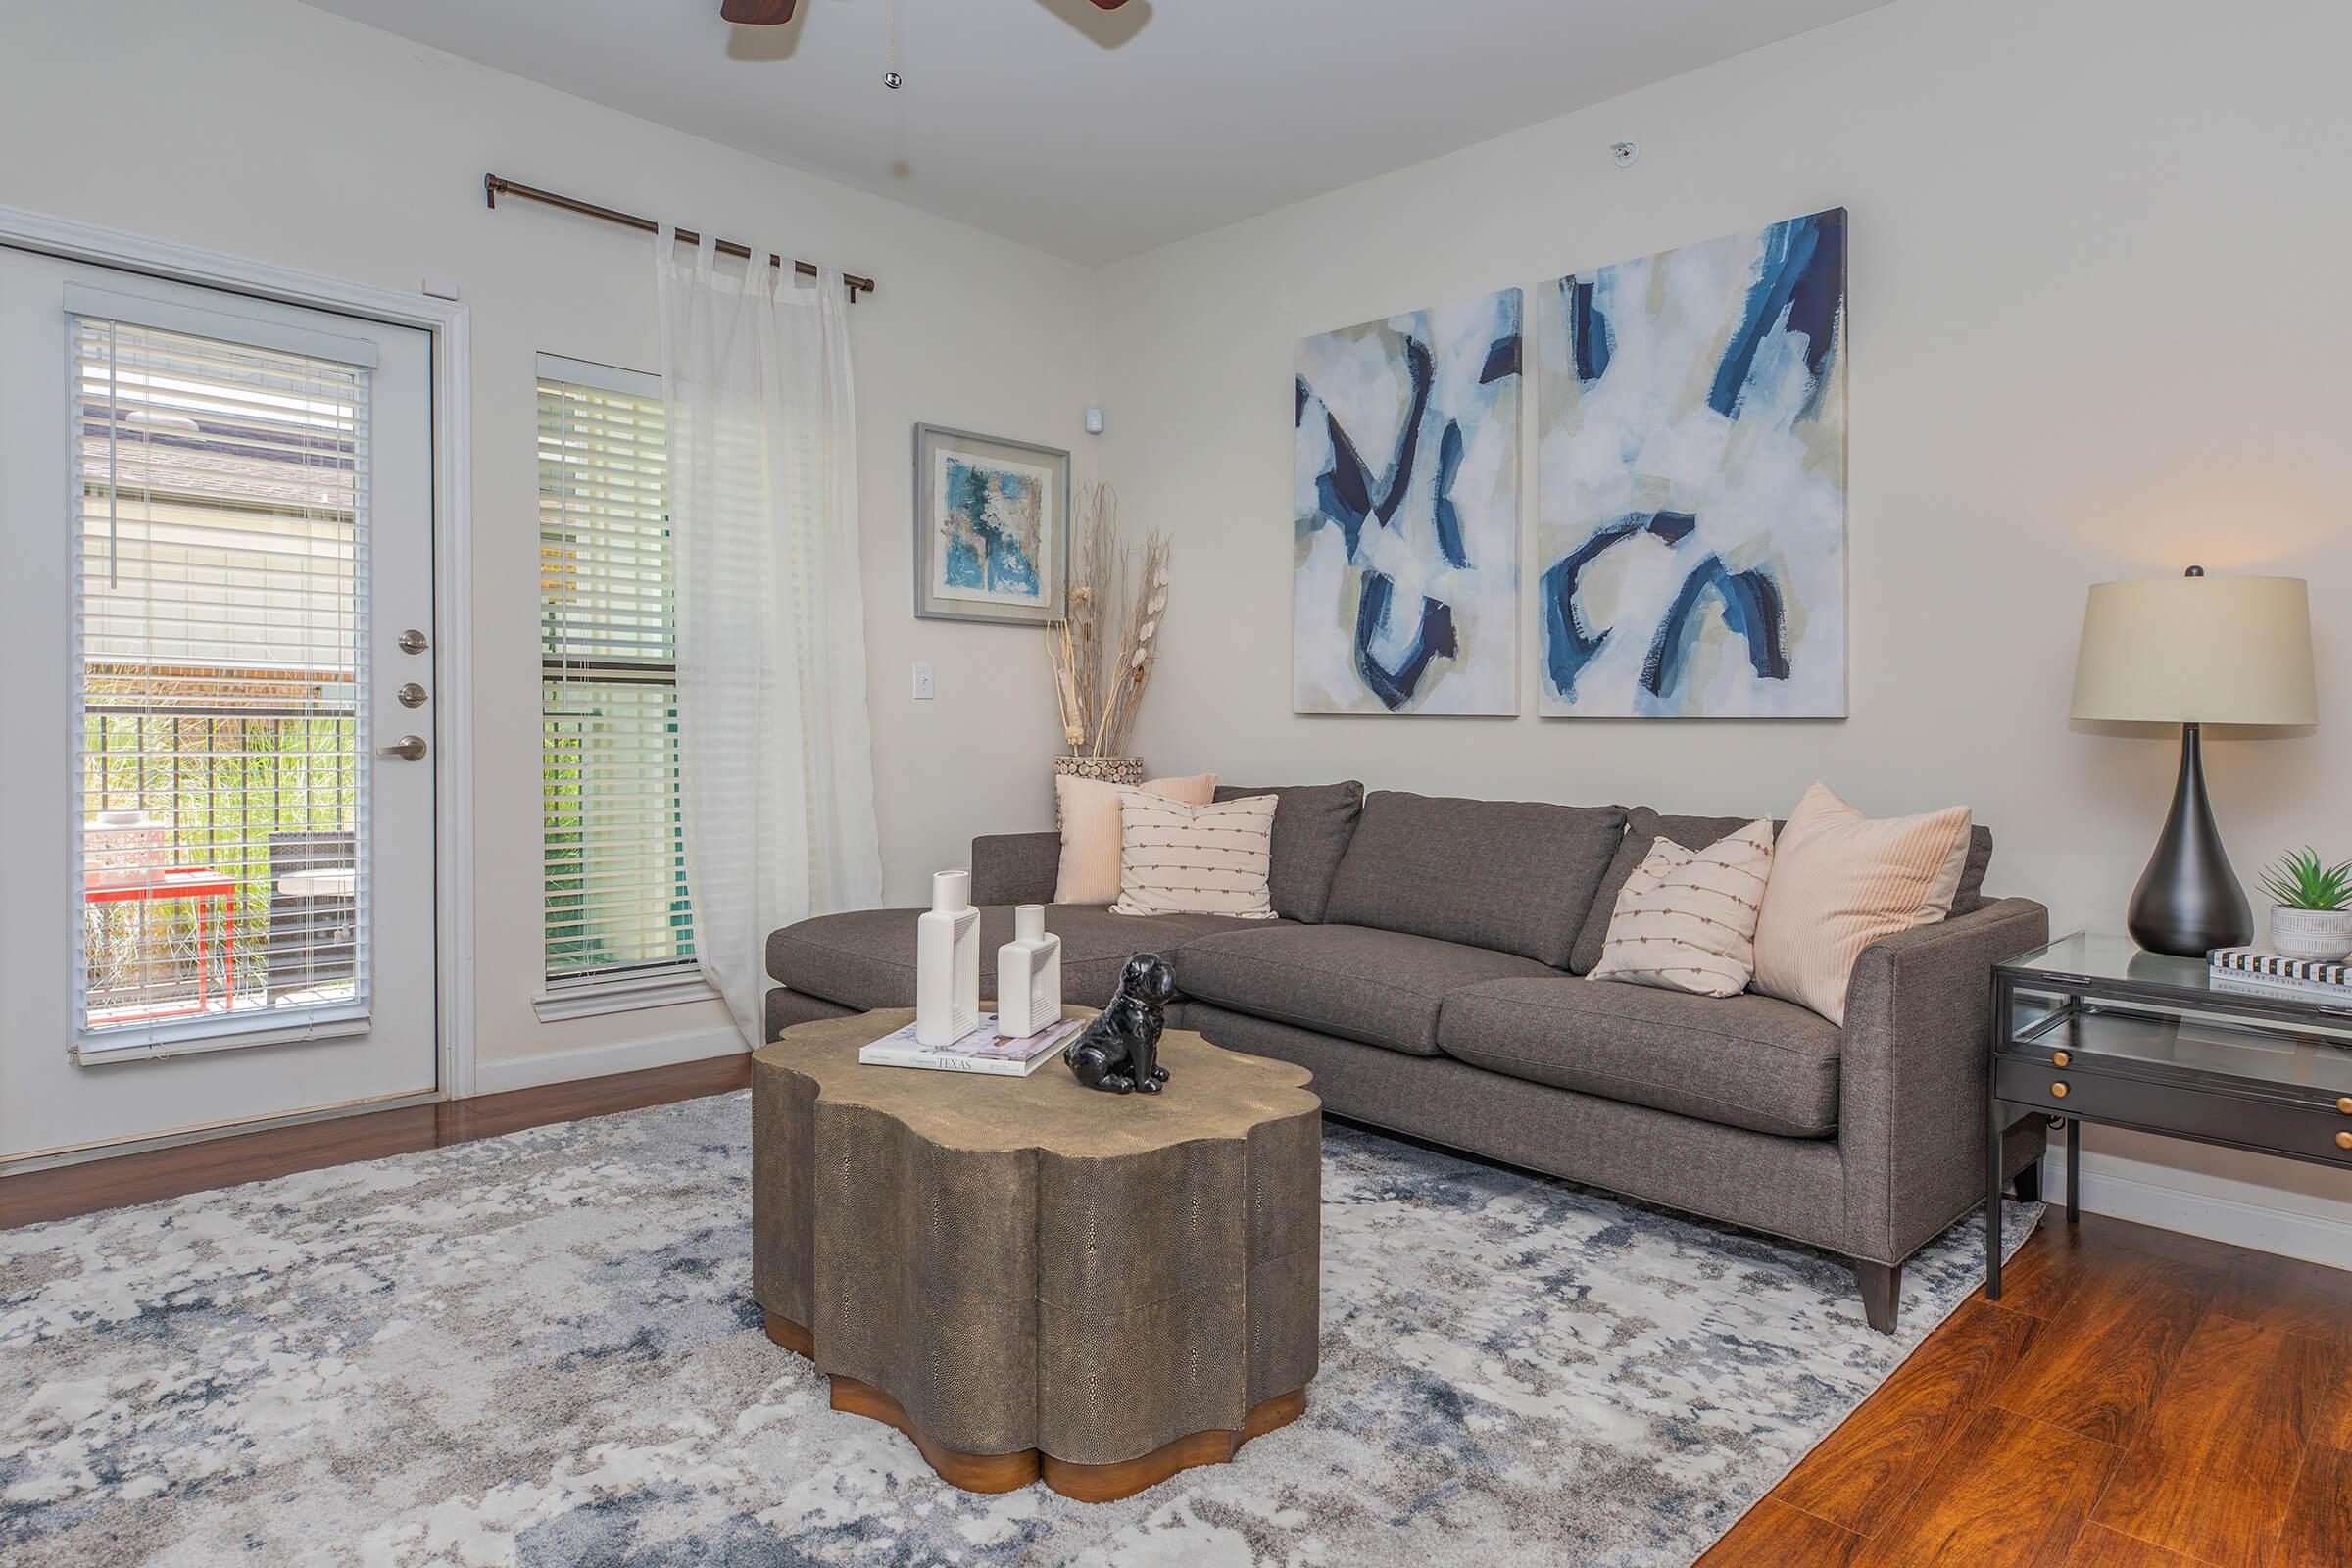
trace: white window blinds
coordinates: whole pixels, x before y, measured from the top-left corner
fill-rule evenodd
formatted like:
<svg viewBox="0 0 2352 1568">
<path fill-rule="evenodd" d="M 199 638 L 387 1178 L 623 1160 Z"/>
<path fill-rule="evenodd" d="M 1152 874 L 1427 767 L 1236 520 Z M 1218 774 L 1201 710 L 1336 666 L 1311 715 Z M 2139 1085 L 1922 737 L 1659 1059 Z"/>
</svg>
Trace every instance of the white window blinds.
<svg viewBox="0 0 2352 1568">
<path fill-rule="evenodd" d="M 146 325 L 94 295 L 69 303 L 72 354 L 69 405 L 74 486 L 75 842 L 73 921 L 78 937 L 76 1051 L 82 1058 L 279 1039 L 368 1014 L 367 719 L 358 696 L 366 680 L 370 371 L 366 365 L 293 350 L 260 323 L 234 341 L 203 334 L 215 323 L 238 331 L 236 320 L 160 307 Z"/>
<path fill-rule="evenodd" d="M 667 518 L 663 407 L 657 377 L 541 356 L 538 388 L 542 630 L 545 962 L 550 987 L 674 975 L 695 960 L 679 795 L 674 575 Z"/>
</svg>

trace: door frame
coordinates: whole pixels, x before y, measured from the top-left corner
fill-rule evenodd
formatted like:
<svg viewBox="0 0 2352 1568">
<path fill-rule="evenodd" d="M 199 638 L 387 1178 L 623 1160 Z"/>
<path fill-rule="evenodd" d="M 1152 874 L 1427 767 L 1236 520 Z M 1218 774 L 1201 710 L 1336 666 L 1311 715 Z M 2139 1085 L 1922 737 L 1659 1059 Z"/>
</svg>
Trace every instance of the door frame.
<svg viewBox="0 0 2352 1568">
<path fill-rule="evenodd" d="M 470 376 L 469 310 L 461 302 L 358 283 L 0 204 L 0 246 L 422 331 L 430 337 L 430 407 L 436 775 L 434 810 L 436 1078 L 440 1099 L 468 1099 L 475 1091 L 473 749 L 472 745 Z"/>
</svg>

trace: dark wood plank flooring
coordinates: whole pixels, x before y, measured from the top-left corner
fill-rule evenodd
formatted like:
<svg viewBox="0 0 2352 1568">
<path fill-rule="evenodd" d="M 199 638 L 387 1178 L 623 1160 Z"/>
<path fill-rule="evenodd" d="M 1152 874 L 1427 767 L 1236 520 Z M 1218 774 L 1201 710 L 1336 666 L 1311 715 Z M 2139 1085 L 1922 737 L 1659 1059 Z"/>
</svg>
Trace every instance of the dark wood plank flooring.
<svg viewBox="0 0 2352 1568">
<path fill-rule="evenodd" d="M 2092 1215 L 2071 1228 L 2054 1209 L 2012 1260 L 1998 1304 L 1975 1295 L 1702 1561 L 1702 1568 L 1802 1568 L 1815 1562 L 1866 1568 L 2352 1568 L 2352 1274 Z"/>
<path fill-rule="evenodd" d="M 2012 1260 L 2000 1303 L 1974 1297 L 1705 1557 L 1703 1568 L 1920 1568 L 1940 1563 L 1979 1568 L 2352 1568 L 2352 1274 L 2093 1216 L 2071 1228 L 2054 1211 Z M 622 1075 L 296 1126 L 0 1179 L 0 1228 L 36 1222 L 742 1088 L 749 1083 L 749 1057 L 731 1056 Z"/>
<path fill-rule="evenodd" d="M 0 1229 L 286 1176 L 299 1171 L 435 1148 L 553 1123 L 735 1091 L 750 1084 L 750 1056 L 735 1054 L 635 1072 L 294 1125 L 0 1178 Z"/>
</svg>

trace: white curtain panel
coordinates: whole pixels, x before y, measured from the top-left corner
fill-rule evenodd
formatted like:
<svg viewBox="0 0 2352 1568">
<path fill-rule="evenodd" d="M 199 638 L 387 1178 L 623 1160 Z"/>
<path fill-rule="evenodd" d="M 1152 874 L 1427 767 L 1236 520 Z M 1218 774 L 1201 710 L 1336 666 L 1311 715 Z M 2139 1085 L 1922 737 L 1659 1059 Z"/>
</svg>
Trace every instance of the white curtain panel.
<svg viewBox="0 0 2352 1568">
<path fill-rule="evenodd" d="M 804 288 L 790 266 L 768 267 L 762 247 L 742 270 L 717 269 L 710 237 L 687 260 L 664 224 L 656 249 L 677 605 L 680 767 L 688 875 L 700 966 L 754 1046 L 763 1038 L 764 946 L 771 931 L 811 914 L 878 904 L 881 880 L 866 698 L 851 371 L 843 276 L 830 270 Z"/>
</svg>

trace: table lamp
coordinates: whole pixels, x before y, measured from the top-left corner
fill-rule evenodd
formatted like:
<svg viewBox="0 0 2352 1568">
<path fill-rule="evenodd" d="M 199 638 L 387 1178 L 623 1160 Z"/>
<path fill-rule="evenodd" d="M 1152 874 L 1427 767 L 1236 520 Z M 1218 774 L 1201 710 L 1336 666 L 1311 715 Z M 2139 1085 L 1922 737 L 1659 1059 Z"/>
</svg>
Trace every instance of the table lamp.
<svg viewBox="0 0 2352 1568">
<path fill-rule="evenodd" d="M 2132 895 L 2126 926 L 2134 941 L 2151 952 L 2201 957 L 2216 948 L 2247 943 L 2254 932 L 2250 906 L 2224 850 L 2204 781 L 2201 759 L 2201 725 L 2308 726 L 2317 722 L 2307 586 L 2301 578 L 2209 576 L 2193 565 L 2180 578 L 2097 583 L 2089 589 L 2072 702 L 2074 719 L 2182 725 L 2181 756 L 2171 810 L 2150 859 Z"/>
</svg>

